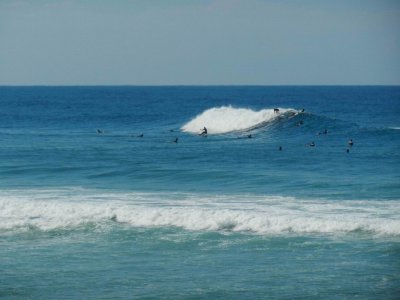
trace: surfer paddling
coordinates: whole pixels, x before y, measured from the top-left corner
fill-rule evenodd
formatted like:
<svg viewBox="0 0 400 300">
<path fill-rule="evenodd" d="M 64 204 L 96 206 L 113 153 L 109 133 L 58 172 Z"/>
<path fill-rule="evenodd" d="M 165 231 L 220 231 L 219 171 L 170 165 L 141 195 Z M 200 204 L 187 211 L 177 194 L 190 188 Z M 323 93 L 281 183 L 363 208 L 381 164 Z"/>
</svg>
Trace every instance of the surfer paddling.
<svg viewBox="0 0 400 300">
<path fill-rule="evenodd" d="M 307 144 L 307 146 L 311 147 L 315 147 L 315 144 L 313 140 L 311 143 Z"/>
</svg>

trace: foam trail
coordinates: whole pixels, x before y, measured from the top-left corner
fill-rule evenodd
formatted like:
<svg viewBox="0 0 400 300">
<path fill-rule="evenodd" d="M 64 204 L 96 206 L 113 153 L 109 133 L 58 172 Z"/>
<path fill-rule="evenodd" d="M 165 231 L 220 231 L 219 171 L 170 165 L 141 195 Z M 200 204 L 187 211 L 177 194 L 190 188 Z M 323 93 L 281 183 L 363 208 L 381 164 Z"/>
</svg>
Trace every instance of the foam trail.
<svg viewBox="0 0 400 300">
<path fill-rule="evenodd" d="M 61 191 L 38 191 L 22 193 L 18 192 L 0 192 L 0 234 L 5 233 L 24 231 L 34 228 L 45 231 L 62 228 L 74 228 L 89 223 L 110 226 L 116 221 L 132 227 L 178 227 L 189 230 L 210 231 L 226 230 L 266 235 L 297 234 L 344 234 L 352 232 L 363 232 L 368 234 L 400 237 L 400 203 L 396 201 L 336 201 L 321 200 L 314 201 L 283 197 L 236 195 L 209 195 L 187 194 L 100 193 L 96 191 L 87 191 L 76 193 Z"/>
<path fill-rule="evenodd" d="M 190 133 L 200 133 L 202 128 L 205 126 L 208 130 L 208 134 L 219 134 L 247 130 L 268 122 L 272 121 L 278 117 L 290 112 L 297 112 L 292 109 L 279 108 L 280 113 L 274 113 L 274 109 L 263 109 L 259 111 L 254 111 L 250 109 L 240 108 L 234 108 L 230 106 L 223 106 L 209 109 L 205 111 L 184 125 L 181 129 L 182 131 Z"/>
</svg>

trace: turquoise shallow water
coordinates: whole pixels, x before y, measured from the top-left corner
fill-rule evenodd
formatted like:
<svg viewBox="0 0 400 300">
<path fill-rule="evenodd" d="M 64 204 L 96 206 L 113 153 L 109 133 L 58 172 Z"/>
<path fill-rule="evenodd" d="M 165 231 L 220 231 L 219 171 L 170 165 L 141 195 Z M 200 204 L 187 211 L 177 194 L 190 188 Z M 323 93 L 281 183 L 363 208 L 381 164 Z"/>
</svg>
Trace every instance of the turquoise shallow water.
<svg viewBox="0 0 400 300">
<path fill-rule="evenodd" d="M 253 299 L 271 298 L 396 299 L 400 293 L 400 204 L 399 200 L 400 184 L 400 89 L 396 87 L 0 87 L 0 297 L 41 299 L 76 298 Z M 204 126 L 208 129 L 208 137 L 198 136 Z M 348 139 L 353 139 L 354 146 L 348 145 Z"/>
<path fill-rule="evenodd" d="M 324 237 L 263 237 L 236 233 L 190 232 L 169 228 L 146 229 L 118 228 L 99 232 L 92 225 L 73 233 L 61 230 L 27 234 L 13 238 L 9 237 L 2 241 L 3 286 L 2 296 L 27 298 L 81 298 L 83 294 L 88 298 L 215 298 L 249 299 L 254 298 L 330 298 L 395 299 L 399 291 L 398 262 L 399 244 L 385 239 L 372 241 L 359 236 L 342 239 L 328 239 Z"/>
</svg>

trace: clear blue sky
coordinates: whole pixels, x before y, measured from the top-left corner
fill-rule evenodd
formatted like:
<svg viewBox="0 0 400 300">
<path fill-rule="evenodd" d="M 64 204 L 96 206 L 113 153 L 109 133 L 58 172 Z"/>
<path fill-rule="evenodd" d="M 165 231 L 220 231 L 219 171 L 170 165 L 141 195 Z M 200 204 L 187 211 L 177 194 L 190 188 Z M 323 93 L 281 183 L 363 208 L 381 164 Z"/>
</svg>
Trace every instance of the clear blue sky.
<svg viewBox="0 0 400 300">
<path fill-rule="evenodd" d="M 96 0 L 0 0 L 0 85 L 108 85 L 121 84 L 144 85 L 162 85 L 253 84 L 257 85 L 314 84 L 400 84 L 400 1 L 378 0 L 317 0 L 313 1 L 263 0 L 119 0 L 110 1 Z"/>
</svg>

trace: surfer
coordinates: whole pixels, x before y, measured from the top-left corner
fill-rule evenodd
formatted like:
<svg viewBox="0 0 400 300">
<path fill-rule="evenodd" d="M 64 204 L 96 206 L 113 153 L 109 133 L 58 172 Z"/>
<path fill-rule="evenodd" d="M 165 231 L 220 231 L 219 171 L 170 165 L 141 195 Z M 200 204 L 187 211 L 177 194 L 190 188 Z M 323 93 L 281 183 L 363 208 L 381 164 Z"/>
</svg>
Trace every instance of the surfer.
<svg viewBox="0 0 400 300">
<path fill-rule="evenodd" d="M 354 144 L 353 140 L 351 138 L 348 142 L 349 146 L 353 146 Z"/>
<path fill-rule="evenodd" d="M 206 127 L 205 126 L 202 130 L 201 134 L 199 135 L 206 136 L 208 132 Z"/>
<path fill-rule="evenodd" d="M 138 137 L 142 138 L 144 135 L 142 132 L 141 134 L 136 137 Z"/>
<path fill-rule="evenodd" d="M 327 135 L 328 134 L 328 130 L 326 129 L 322 132 L 318 132 L 317 136 L 318 135 L 322 135 L 321 134 Z"/>
<path fill-rule="evenodd" d="M 279 109 L 278 108 L 274 108 L 274 113 L 278 114 L 279 113 Z"/>
<path fill-rule="evenodd" d="M 279 146 L 279 151 L 282 151 L 283 150 L 282 146 Z"/>
<path fill-rule="evenodd" d="M 315 147 L 315 143 L 313 142 L 312 142 L 307 146 L 314 147 Z"/>
<path fill-rule="evenodd" d="M 97 128 L 97 133 L 100 134 L 104 133 L 103 132 L 102 130 L 98 129 Z"/>
<path fill-rule="evenodd" d="M 249 139 L 254 137 L 252 136 L 254 135 L 250 134 L 246 136 L 244 136 L 236 137 L 239 139 Z"/>
<path fill-rule="evenodd" d="M 305 123 L 301 120 L 295 125 L 299 127 L 300 126 L 304 124 Z"/>
<path fill-rule="evenodd" d="M 178 137 L 176 137 L 174 141 L 171 142 L 175 143 L 178 143 Z"/>
</svg>

